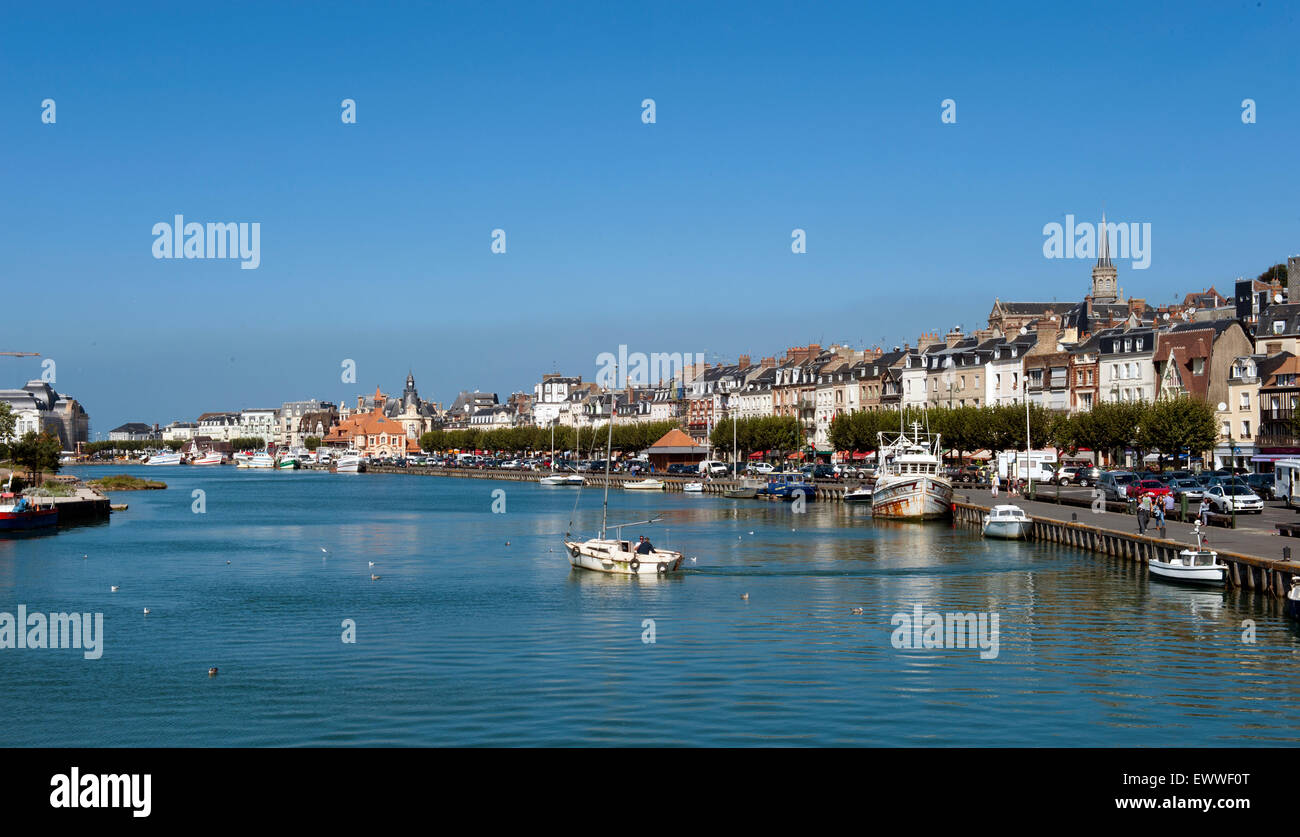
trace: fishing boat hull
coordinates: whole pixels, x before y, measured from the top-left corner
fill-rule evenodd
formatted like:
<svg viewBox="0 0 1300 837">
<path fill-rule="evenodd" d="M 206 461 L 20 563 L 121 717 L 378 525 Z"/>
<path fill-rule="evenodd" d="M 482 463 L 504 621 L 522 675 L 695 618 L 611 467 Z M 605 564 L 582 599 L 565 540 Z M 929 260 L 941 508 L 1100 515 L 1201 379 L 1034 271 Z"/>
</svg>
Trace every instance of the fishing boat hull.
<svg viewBox="0 0 1300 837">
<path fill-rule="evenodd" d="M 539 484 L 550 486 L 580 486 L 584 484 L 583 478 L 576 475 L 550 475 L 539 480 Z"/>
<path fill-rule="evenodd" d="M 737 488 L 735 489 L 728 489 L 724 491 L 724 497 L 734 499 L 753 499 L 757 497 L 758 489 L 754 488 Z"/>
<path fill-rule="evenodd" d="M 192 459 L 190 465 L 200 466 L 219 465 L 223 463 L 223 455 L 218 452 L 210 452 L 199 457 Z"/>
<path fill-rule="evenodd" d="M 296 470 L 299 466 L 297 459 L 289 459 L 287 460 L 281 460 L 276 463 L 276 468 L 280 470 Z"/>
<path fill-rule="evenodd" d="M 31 509 L 23 511 L 0 511 L 0 531 L 7 532 L 35 530 L 55 526 L 58 521 L 58 511 L 56 507 L 51 508 Z"/>
<path fill-rule="evenodd" d="M 149 457 L 143 464 L 147 466 L 161 466 L 180 465 L 184 461 L 179 453 L 173 454 L 160 454 Z"/>
<path fill-rule="evenodd" d="M 648 554 L 637 554 L 632 547 L 632 542 L 603 539 L 593 539 L 583 542 L 565 542 L 572 567 L 611 574 L 634 575 L 660 575 L 679 571 L 683 560 L 681 553 L 668 550 L 656 549 Z"/>
<path fill-rule="evenodd" d="M 946 518 L 951 515 L 953 488 L 947 480 L 928 475 L 881 478 L 876 484 L 872 499 L 872 514 L 877 517 L 906 520 L 925 520 Z"/>
<path fill-rule="evenodd" d="M 1300 584 L 1293 582 L 1293 586 L 1285 600 L 1285 611 L 1290 618 L 1300 620 Z"/>
<path fill-rule="evenodd" d="M 665 484 L 661 481 L 657 480 L 643 480 L 639 481 L 625 483 L 622 487 L 626 490 L 662 490 Z"/>
</svg>

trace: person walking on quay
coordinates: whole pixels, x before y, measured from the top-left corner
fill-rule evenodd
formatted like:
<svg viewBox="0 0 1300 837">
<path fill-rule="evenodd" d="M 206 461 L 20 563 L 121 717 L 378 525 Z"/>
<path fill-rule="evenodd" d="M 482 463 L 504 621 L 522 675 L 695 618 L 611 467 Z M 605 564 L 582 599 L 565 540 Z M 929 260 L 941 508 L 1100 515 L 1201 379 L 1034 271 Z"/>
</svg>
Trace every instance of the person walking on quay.
<svg viewBox="0 0 1300 837">
<path fill-rule="evenodd" d="M 1210 511 L 1210 504 L 1208 498 L 1203 496 L 1199 508 L 1198 516 L 1200 525 L 1203 527 L 1208 525 L 1208 518 Z"/>
<path fill-rule="evenodd" d="M 996 498 L 998 496 L 1000 483 L 1000 478 L 998 473 L 994 472 L 991 479 L 991 491 L 992 497 Z"/>
<path fill-rule="evenodd" d="M 1155 526 L 1159 529 L 1161 538 L 1166 539 L 1166 514 L 1165 503 L 1158 499 L 1154 502 L 1155 510 Z"/>
<path fill-rule="evenodd" d="M 1139 498 L 1136 512 L 1138 527 L 1138 534 L 1144 535 L 1145 531 L 1152 507 L 1150 495 L 1146 493 Z"/>
<path fill-rule="evenodd" d="M 1175 500 L 1172 491 L 1163 497 L 1164 515 L 1166 519 L 1171 516 L 1175 508 Z"/>
</svg>

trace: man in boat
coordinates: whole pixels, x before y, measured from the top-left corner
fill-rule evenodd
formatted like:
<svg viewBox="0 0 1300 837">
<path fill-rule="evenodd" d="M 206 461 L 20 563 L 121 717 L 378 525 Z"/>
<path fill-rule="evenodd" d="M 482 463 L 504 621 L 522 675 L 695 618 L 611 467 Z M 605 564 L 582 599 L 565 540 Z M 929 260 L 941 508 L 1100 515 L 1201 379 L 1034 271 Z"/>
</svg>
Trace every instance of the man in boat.
<svg viewBox="0 0 1300 837">
<path fill-rule="evenodd" d="M 643 555 L 647 555 L 653 552 L 654 548 L 648 538 L 648 537 L 644 535 L 640 537 L 638 546 L 635 551 L 638 554 Z"/>
</svg>

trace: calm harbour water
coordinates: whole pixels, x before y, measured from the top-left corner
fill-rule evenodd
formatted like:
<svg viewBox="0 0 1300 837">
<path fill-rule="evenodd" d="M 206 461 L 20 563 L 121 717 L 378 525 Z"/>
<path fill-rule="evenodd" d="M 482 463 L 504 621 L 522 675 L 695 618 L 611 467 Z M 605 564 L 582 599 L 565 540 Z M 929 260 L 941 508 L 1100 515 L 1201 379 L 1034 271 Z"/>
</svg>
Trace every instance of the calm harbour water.
<svg viewBox="0 0 1300 837">
<path fill-rule="evenodd" d="M 961 745 L 1228 746 L 1294 744 L 1300 740 L 1300 634 L 1275 603 L 1247 593 L 1187 589 L 1149 580 L 1136 566 L 1060 547 L 982 541 L 977 530 L 871 522 L 868 509 L 812 504 L 800 515 L 787 504 L 644 492 L 610 492 L 611 522 L 664 513 L 662 524 L 630 530 L 699 559 L 678 577 L 634 579 L 570 570 L 560 543 L 579 491 L 523 482 L 178 467 L 124 469 L 168 482 L 168 490 L 114 494 L 131 507 L 107 524 L 63 529 L 57 535 L 0 540 L 0 610 L 103 612 L 105 653 L 94 661 L 73 650 L 0 650 L 0 746 L 762 745 Z M 919 604 L 929 611 L 999 613 L 1000 655 L 984 661 L 974 649 L 896 650 L 890 618 Z M 601 492 L 583 488 L 575 531 L 589 534 L 599 526 Z M 342 643 L 343 619 L 356 621 L 356 644 Z M 193 489 L 205 490 L 206 514 L 192 513 Z M 505 490 L 506 513 L 490 511 L 496 489 Z M 1246 619 L 1255 620 L 1255 643 L 1241 641 Z M 655 643 L 642 642 L 645 619 L 654 619 Z M 72 472 L 99 476 L 124 470 L 96 468 Z"/>
</svg>

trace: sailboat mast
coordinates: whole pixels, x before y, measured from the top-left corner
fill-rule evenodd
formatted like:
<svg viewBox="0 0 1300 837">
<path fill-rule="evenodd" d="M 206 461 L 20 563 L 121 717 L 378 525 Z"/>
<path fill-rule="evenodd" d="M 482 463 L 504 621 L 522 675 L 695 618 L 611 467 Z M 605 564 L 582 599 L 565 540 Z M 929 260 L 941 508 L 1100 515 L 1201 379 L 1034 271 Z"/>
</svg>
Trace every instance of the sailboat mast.
<svg viewBox="0 0 1300 837">
<path fill-rule="evenodd" d="M 1030 416 L 1028 394 L 1028 379 L 1026 375 L 1024 382 L 1025 390 L 1026 424 L 1026 460 L 1027 492 L 1032 488 L 1032 468 L 1030 463 L 1031 455 L 1030 432 Z"/>
<path fill-rule="evenodd" d="M 611 459 L 612 453 L 612 431 L 616 407 L 616 394 L 611 390 L 610 401 L 611 410 L 608 425 L 607 453 L 605 463 L 605 483 L 602 516 L 601 539 L 606 539 L 606 530 Z M 615 375 L 613 380 L 617 381 L 617 363 L 614 367 Z"/>
</svg>

